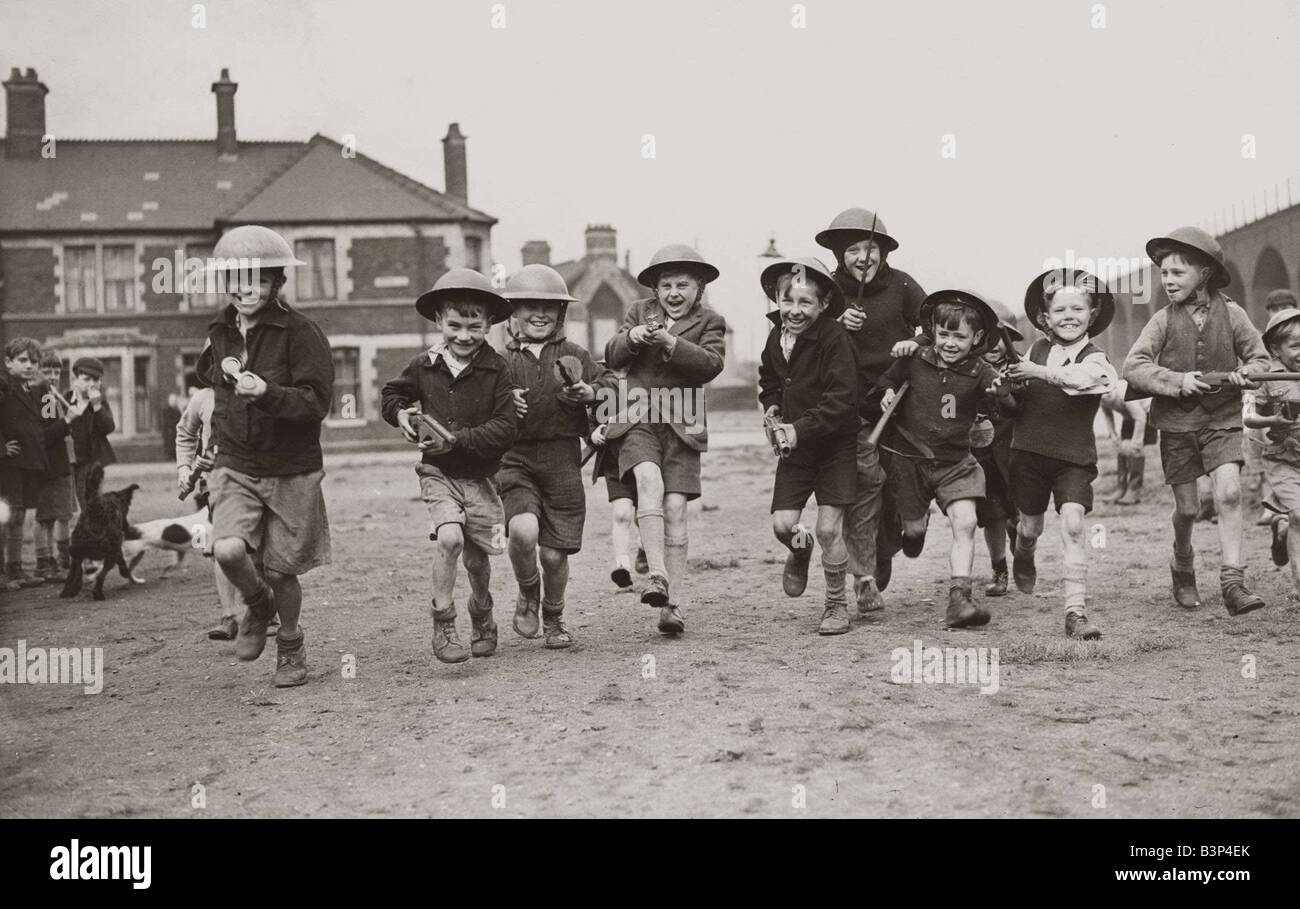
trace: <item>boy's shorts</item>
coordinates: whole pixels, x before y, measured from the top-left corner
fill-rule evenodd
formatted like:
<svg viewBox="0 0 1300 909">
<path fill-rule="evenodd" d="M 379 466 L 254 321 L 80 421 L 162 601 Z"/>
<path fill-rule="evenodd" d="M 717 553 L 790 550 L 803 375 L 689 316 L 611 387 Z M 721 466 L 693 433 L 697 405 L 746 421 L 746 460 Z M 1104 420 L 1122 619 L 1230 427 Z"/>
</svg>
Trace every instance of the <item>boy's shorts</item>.
<svg viewBox="0 0 1300 909">
<path fill-rule="evenodd" d="M 1244 464 L 1243 441 L 1243 430 L 1239 427 L 1227 429 L 1203 429 L 1187 432 L 1159 432 L 1159 443 L 1162 467 L 1166 485 L 1177 485 L 1196 481 L 1200 476 L 1209 474 L 1222 465 L 1229 463 Z"/>
<path fill-rule="evenodd" d="M 266 568 L 286 574 L 300 575 L 331 560 L 329 525 L 321 485 L 323 470 L 285 476 L 255 477 L 228 467 L 219 467 L 211 471 L 209 482 L 212 506 L 212 535 L 214 539 L 241 537 L 250 549 L 257 552 Z"/>
<path fill-rule="evenodd" d="M 37 522 L 66 521 L 71 519 L 74 508 L 73 478 L 70 473 L 60 477 L 47 478 L 40 494 L 37 505 L 36 518 Z"/>
<path fill-rule="evenodd" d="M 969 454 L 960 461 L 941 461 L 909 458 L 901 455 L 893 456 L 887 474 L 888 482 L 893 492 L 898 515 L 905 521 L 916 521 L 926 517 L 931 500 L 936 501 L 944 515 L 952 502 L 965 499 L 978 500 L 985 497 L 985 482 L 983 470 L 973 456 Z"/>
<path fill-rule="evenodd" d="M 619 438 L 618 463 L 619 479 L 635 484 L 630 475 L 634 465 L 648 461 L 659 465 L 663 479 L 665 493 L 684 494 L 689 501 L 701 495 L 700 474 L 700 452 L 687 446 L 668 423 L 638 423 L 631 426 L 627 433 Z"/>
<path fill-rule="evenodd" d="M 1280 461 L 1265 457 L 1263 461 L 1265 475 L 1276 503 L 1290 513 L 1300 511 L 1300 466 L 1286 461 Z"/>
<path fill-rule="evenodd" d="M 505 522 L 502 503 L 492 477 L 470 478 L 456 478 L 447 476 L 438 467 L 422 462 L 415 467 L 420 480 L 421 493 L 430 513 L 433 536 L 436 540 L 438 529 L 445 524 L 460 524 L 464 538 L 488 554 L 499 555 L 505 551 Z"/>
<path fill-rule="evenodd" d="M 984 472 L 986 492 L 985 498 L 976 502 L 977 526 L 982 528 L 1001 520 L 1015 520 L 1019 517 L 1016 507 L 1012 501 L 1005 478 L 992 448 L 984 448 L 971 451 Z"/>
<path fill-rule="evenodd" d="M 1097 465 L 1081 465 L 1029 451 L 1012 450 L 1009 471 L 1012 501 L 1020 513 L 1028 515 L 1040 515 L 1046 511 L 1050 499 L 1054 500 L 1055 510 L 1059 513 L 1063 504 L 1069 502 L 1081 504 L 1087 513 L 1092 510 L 1093 500 L 1092 482 L 1098 475 Z"/>
<path fill-rule="evenodd" d="M 848 506 L 855 503 L 857 480 L 857 434 L 833 442 L 829 451 L 824 451 L 822 463 L 810 466 L 783 460 L 778 461 L 773 491 L 771 511 L 802 510 L 811 495 L 815 495 L 819 506 Z"/>
<path fill-rule="evenodd" d="M 11 509 L 22 509 L 38 507 L 43 488 L 46 484 L 45 475 L 40 471 L 17 468 L 0 469 L 0 497 L 7 501 Z"/>
<path fill-rule="evenodd" d="M 517 442 L 503 458 L 496 477 L 502 503 L 507 537 L 510 522 L 516 515 L 528 513 L 538 517 L 538 542 L 542 546 L 572 554 L 580 551 L 585 520 L 586 497 L 580 468 L 581 446 L 577 437 L 548 440 Z"/>
</svg>

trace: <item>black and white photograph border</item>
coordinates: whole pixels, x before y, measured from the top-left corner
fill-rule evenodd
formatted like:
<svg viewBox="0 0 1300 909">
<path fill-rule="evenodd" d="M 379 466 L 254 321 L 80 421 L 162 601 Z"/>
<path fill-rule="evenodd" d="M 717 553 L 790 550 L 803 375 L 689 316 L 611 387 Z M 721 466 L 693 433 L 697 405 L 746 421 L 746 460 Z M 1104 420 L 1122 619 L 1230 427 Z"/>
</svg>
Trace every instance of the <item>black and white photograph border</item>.
<svg viewBox="0 0 1300 909">
<path fill-rule="evenodd" d="M 0 159 L 0 496 L 0 818 L 1293 818 L 1300 814 L 1297 708 L 1300 545 L 1286 531 L 1300 504 L 1300 116 L 1300 7 L 1286 1 L 870 2 L 121 0 L 0 2 L 0 65 L 5 93 Z"/>
</svg>

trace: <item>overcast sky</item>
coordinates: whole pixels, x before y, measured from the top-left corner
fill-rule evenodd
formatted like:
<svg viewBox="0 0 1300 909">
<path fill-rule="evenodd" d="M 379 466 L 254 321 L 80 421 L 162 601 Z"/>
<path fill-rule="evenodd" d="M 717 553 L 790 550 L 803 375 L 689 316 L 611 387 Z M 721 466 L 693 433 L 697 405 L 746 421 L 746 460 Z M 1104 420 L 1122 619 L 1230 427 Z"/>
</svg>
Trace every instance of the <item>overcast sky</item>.
<svg viewBox="0 0 1300 909">
<path fill-rule="evenodd" d="M 1183 223 L 1199 223 L 1238 201 L 1268 196 L 1289 177 L 1300 202 L 1300 15 L 1294 3 L 1125 0 L 1106 2 L 862 2 L 807 0 L 805 29 L 792 28 L 792 2 L 473 0 L 469 2 L 207 0 L 205 29 L 193 28 L 193 0 L 0 0 L 0 67 L 35 67 L 48 87 L 47 127 L 62 137 L 214 137 L 215 105 L 209 87 L 225 65 L 240 85 L 235 109 L 240 139 L 306 139 L 314 133 L 357 136 L 358 150 L 439 189 L 444 185 L 440 140 L 452 120 L 468 135 L 470 202 L 501 220 L 493 232 L 492 256 L 514 270 L 524 240 L 547 239 L 557 260 L 579 256 L 587 223 L 612 222 L 636 270 L 660 244 L 693 241 L 724 273 L 711 295 L 749 352 L 764 332 L 755 258 L 773 232 L 782 254 L 821 254 L 811 238 L 843 207 L 876 208 L 901 246 L 891 259 L 928 289 L 968 286 L 1019 307 L 1024 287 L 1050 256 L 1136 257 L 1145 239 Z M 1253 134 L 1258 156 L 1242 158 L 1242 136 Z M 944 135 L 955 136 L 956 158 L 941 157 Z M 655 158 L 642 157 L 645 134 L 654 135 Z M 506 28 L 492 28 L 497 6 L 504 8 Z M 1105 28 L 1092 27 L 1103 5 Z"/>
</svg>

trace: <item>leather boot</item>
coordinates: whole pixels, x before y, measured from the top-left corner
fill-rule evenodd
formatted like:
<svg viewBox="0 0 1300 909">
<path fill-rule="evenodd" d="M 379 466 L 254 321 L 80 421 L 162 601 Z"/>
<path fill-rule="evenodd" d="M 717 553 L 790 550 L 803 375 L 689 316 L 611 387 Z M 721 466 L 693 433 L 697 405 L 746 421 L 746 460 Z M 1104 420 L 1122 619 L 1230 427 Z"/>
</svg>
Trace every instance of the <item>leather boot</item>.
<svg viewBox="0 0 1300 909">
<path fill-rule="evenodd" d="M 1121 453 L 1117 455 L 1117 484 L 1114 493 L 1110 498 L 1111 502 L 1116 503 L 1127 494 L 1130 472 L 1130 457 L 1126 454 Z"/>
<path fill-rule="evenodd" d="M 493 602 L 490 593 L 485 604 L 477 604 L 472 597 L 467 604 L 472 626 L 470 653 L 476 657 L 486 657 L 495 652 L 498 642 L 498 628 L 492 616 Z"/>
<path fill-rule="evenodd" d="M 443 610 L 434 609 L 432 615 L 434 622 L 432 645 L 435 656 L 439 661 L 446 663 L 459 663 L 469 659 L 470 653 L 459 641 L 455 623 L 456 613 L 454 603 Z"/>
</svg>

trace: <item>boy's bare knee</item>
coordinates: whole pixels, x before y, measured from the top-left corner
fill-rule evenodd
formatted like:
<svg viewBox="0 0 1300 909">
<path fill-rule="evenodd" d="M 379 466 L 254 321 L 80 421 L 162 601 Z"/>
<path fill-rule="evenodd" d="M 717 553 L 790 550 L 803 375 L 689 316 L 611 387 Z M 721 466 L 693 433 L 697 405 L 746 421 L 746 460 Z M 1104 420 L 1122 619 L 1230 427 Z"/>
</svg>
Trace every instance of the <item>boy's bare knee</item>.
<svg viewBox="0 0 1300 909">
<path fill-rule="evenodd" d="M 773 514 L 773 529 L 775 534 L 779 537 L 792 534 L 799 521 L 799 513 L 795 512 L 777 512 Z"/>
<path fill-rule="evenodd" d="M 1241 497 L 1241 486 L 1238 476 L 1230 476 L 1215 483 L 1214 494 L 1216 505 L 1221 508 L 1233 508 L 1240 505 Z"/>
<path fill-rule="evenodd" d="M 1066 535 L 1072 538 L 1078 538 L 1082 536 L 1084 529 L 1084 515 L 1081 508 L 1065 508 L 1061 513 L 1062 528 Z"/>
<path fill-rule="evenodd" d="M 220 565 L 227 566 L 241 562 L 247 556 L 247 547 L 245 541 L 238 537 L 227 537 L 215 541 L 213 547 L 213 557 Z"/>
<path fill-rule="evenodd" d="M 458 556 L 464 548 L 464 538 L 463 531 L 460 525 L 452 523 L 447 523 L 437 528 L 437 545 L 440 550 Z"/>
<path fill-rule="evenodd" d="M 563 567 L 567 562 L 567 555 L 565 552 L 548 547 L 542 547 L 539 553 L 539 557 L 542 567 L 549 571 L 553 571 Z"/>
<path fill-rule="evenodd" d="M 510 544 L 516 547 L 530 548 L 536 545 L 539 531 L 535 516 L 529 514 L 525 515 L 518 515 L 511 520 L 508 529 Z"/>
<path fill-rule="evenodd" d="M 954 533 L 964 535 L 973 534 L 977 524 L 977 517 L 973 508 L 958 508 L 950 509 L 948 516 L 949 521 Z"/>
</svg>

